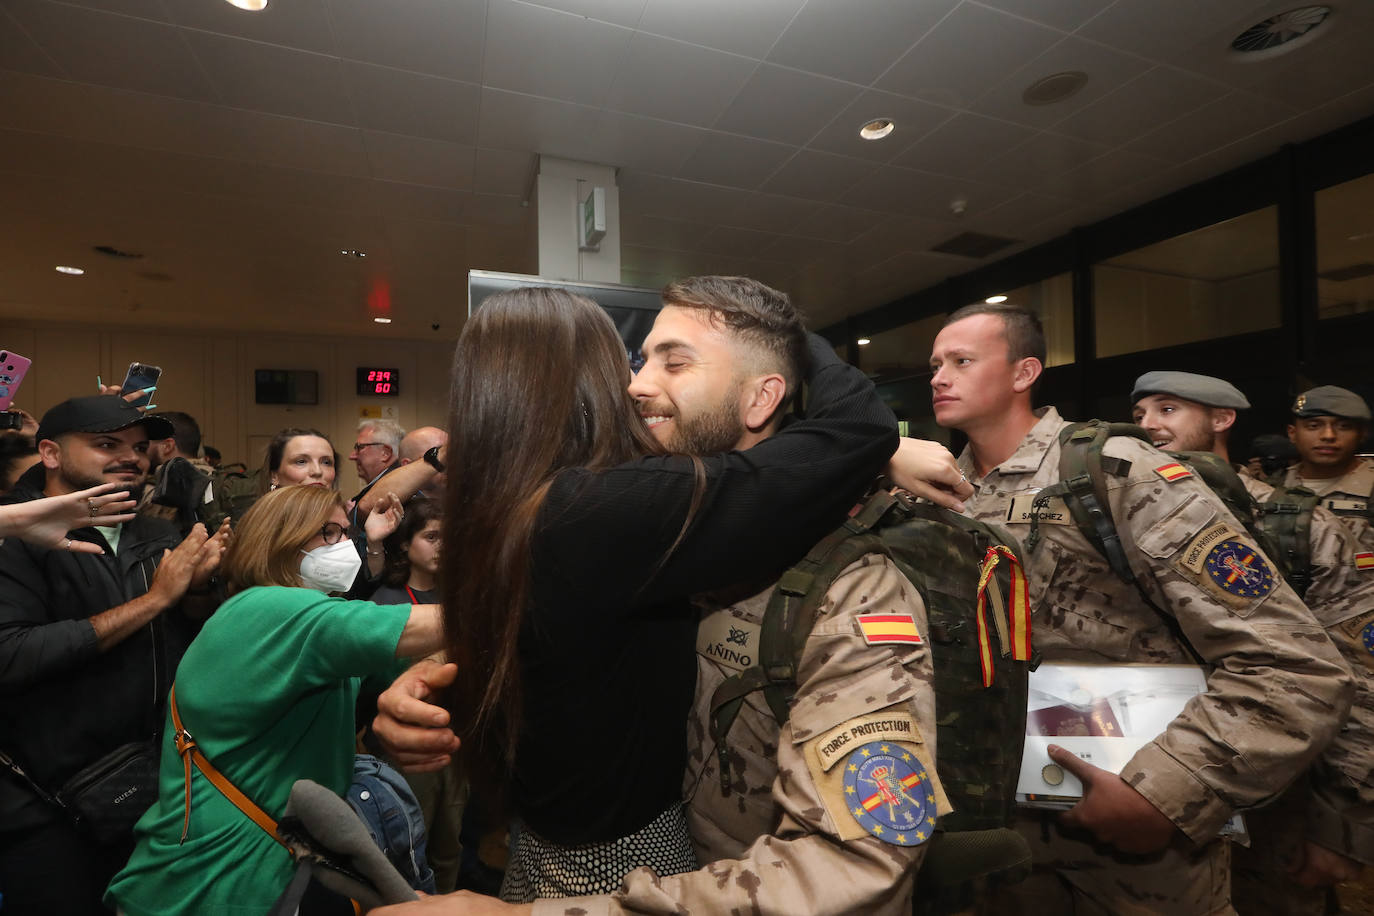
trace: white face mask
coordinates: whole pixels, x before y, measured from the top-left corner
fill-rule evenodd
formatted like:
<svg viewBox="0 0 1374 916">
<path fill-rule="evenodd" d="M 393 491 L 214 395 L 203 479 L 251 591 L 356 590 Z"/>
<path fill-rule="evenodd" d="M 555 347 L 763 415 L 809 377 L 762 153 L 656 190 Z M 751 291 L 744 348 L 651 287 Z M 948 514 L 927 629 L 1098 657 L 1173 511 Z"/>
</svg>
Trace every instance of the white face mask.
<svg viewBox="0 0 1374 916">
<path fill-rule="evenodd" d="M 362 561 L 352 540 L 344 539 L 335 544 L 321 546 L 307 552 L 302 550 L 305 555 L 300 564 L 300 575 L 304 586 L 327 592 L 344 592 L 351 587 L 360 569 Z"/>
</svg>

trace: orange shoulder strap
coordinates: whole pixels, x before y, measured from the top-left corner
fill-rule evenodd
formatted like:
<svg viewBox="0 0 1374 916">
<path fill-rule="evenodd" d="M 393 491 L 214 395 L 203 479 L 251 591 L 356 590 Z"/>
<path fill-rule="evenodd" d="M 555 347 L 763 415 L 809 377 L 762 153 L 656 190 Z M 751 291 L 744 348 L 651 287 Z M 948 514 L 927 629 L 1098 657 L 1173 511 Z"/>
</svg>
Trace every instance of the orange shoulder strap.
<svg viewBox="0 0 1374 916">
<path fill-rule="evenodd" d="M 169 706 L 175 731 L 174 738 L 177 751 L 183 760 L 185 772 L 185 809 L 181 842 L 185 840 L 189 827 L 189 818 L 191 807 L 191 769 L 192 763 L 226 798 L 277 842 L 290 850 L 277 834 L 277 823 L 241 791 L 211 763 L 199 748 L 191 734 L 185 728 L 181 720 L 175 697 L 175 685 L 172 686 L 169 697 Z"/>
</svg>

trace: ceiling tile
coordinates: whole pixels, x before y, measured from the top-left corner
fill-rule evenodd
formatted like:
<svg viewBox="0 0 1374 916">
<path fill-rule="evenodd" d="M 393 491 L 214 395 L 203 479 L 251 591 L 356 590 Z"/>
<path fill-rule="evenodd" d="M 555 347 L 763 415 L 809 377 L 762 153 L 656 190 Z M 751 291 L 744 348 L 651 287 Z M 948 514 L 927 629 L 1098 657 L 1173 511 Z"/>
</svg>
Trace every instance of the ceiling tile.
<svg viewBox="0 0 1374 916">
<path fill-rule="evenodd" d="M 718 214 L 717 219 L 723 225 L 781 234 L 788 232 L 790 228 L 816 211 L 821 205 L 813 201 L 807 201 L 773 194 L 755 193 L 750 195 L 732 212 Z"/>
<path fill-rule="evenodd" d="M 754 257 L 770 243 L 780 236 L 775 233 L 728 226 L 718 226 L 713 228 L 702 242 L 700 250 L 711 253 L 734 255 L 742 257 Z"/>
<path fill-rule="evenodd" d="M 272 2 L 265 11 L 250 12 L 239 9 L 225 2 L 201 3 L 171 0 L 165 4 L 174 21 L 184 27 L 332 55 L 336 53 L 328 16 L 322 0 L 291 0 L 287 2 Z"/>
<path fill-rule="evenodd" d="M 623 63 L 606 98 L 606 108 L 709 128 L 727 107 L 757 66 L 757 62 L 743 57 L 656 36 L 635 33 Z"/>
<path fill-rule="evenodd" d="M 1048 179 L 1083 165 L 1106 152 L 1108 148 L 1099 144 L 1046 132 L 1041 132 L 989 161 L 975 177 L 985 181 L 1020 189 L 1037 187 Z"/>
<path fill-rule="evenodd" d="M 451 223 L 466 223 L 469 218 L 468 211 L 473 196 L 470 192 L 375 180 L 362 183 L 357 189 L 359 204 L 380 216 L 389 218 L 420 219 Z"/>
<path fill-rule="evenodd" d="M 1074 207 L 1075 200 L 1034 193 L 1024 193 L 985 213 L 961 221 L 964 228 L 1005 237 L 1026 238 L 1035 226 Z"/>
<path fill-rule="evenodd" d="M 721 223 L 723 214 L 732 213 L 756 195 L 736 189 L 678 179 L 672 179 L 627 168 L 618 174 L 617 183 L 620 190 L 622 211 L 629 209 L 643 214 L 691 221 Z"/>
<path fill-rule="evenodd" d="M 871 83 L 956 5 L 959 0 L 905 0 L 896 4 L 886 0 L 810 0 L 793 20 L 767 56 L 769 61 L 865 85 Z"/>
<path fill-rule="evenodd" d="M 891 161 L 899 166 L 961 177 L 972 177 L 989 161 L 1030 137 L 1035 131 L 1028 127 L 965 112 L 961 112 L 935 129 Z"/>
<path fill-rule="evenodd" d="M 877 161 L 888 161 L 952 116 L 953 111 L 924 102 L 870 89 L 865 91 L 839 114 L 835 119 L 807 144 L 811 148 Z M 860 138 L 859 130 L 866 123 L 877 118 L 888 118 L 894 121 L 894 131 L 886 138 L 876 141 Z"/>
<path fill-rule="evenodd" d="M 1282 56 L 1259 62 L 1241 61 L 1230 55 L 1220 58 L 1201 58 L 1182 64 L 1235 87 L 1257 94 L 1269 96 L 1299 108 L 1310 108 L 1374 80 L 1374 69 L 1370 66 L 1369 49 L 1374 46 L 1374 19 L 1363 19 L 1342 15 L 1347 8 L 1343 6 L 1328 26 L 1332 31 Z"/>
<path fill-rule="evenodd" d="M 1050 2 L 1043 0 L 978 0 L 983 4 L 1020 17 L 1030 19 L 1067 32 L 1071 32 L 1112 4 L 1115 0 L 1054 0 Z"/>
<path fill-rule="evenodd" d="M 1013 192 L 1000 187 L 888 166 L 884 166 L 861 181 L 846 195 L 846 203 L 859 207 L 938 220 L 950 216 L 952 200 L 964 200 L 966 212 L 972 215 L 988 210 L 1013 197 Z"/>
<path fill-rule="evenodd" d="M 676 174 L 708 134 L 704 129 L 638 116 L 601 110 L 592 117 L 579 158 L 614 166 L 640 169 L 664 175 Z"/>
<path fill-rule="evenodd" d="M 474 186 L 479 190 L 492 193 L 518 196 L 522 198 L 533 190 L 536 158 L 530 153 L 491 149 L 477 149 L 475 160 Z"/>
<path fill-rule="evenodd" d="M 486 17 L 486 0 L 408 0 L 402 3 L 378 3 L 373 0 L 326 0 L 338 53 L 347 58 L 469 82 L 480 82 Z"/>
<path fill-rule="evenodd" d="M 743 4 L 737 0 L 694 0 L 690 4 L 677 0 L 649 0 L 637 25 L 640 30 L 759 59 L 764 57 L 806 0 L 751 0 Z"/>
<path fill-rule="evenodd" d="M 1047 127 L 1065 118 L 1144 73 L 1151 65 L 1146 61 L 1076 37 L 1068 37 L 1003 79 L 971 107 L 979 113 L 1037 127 Z M 1068 71 L 1081 71 L 1089 75 L 1086 85 L 1074 95 L 1062 101 L 1046 105 L 1028 105 L 1022 99 L 1023 93 L 1030 85 L 1047 76 Z"/>
<path fill-rule="evenodd" d="M 480 91 L 477 85 L 345 60 L 343 65 L 360 127 L 471 145 L 477 138 Z"/>
<path fill-rule="evenodd" d="M 792 144 L 803 144 L 831 122 L 838 113 L 856 99 L 862 90 L 852 84 L 764 63 L 753 74 L 716 124 L 716 129 Z"/>
<path fill-rule="evenodd" d="M 75 6 L 162 22 L 172 22 L 165 5 L 158 0 L 60 0 L 68 5 Z"/>
<path fill-rule="evenodd" d="M 640 20 L 645 4 L 645 0 L 533 0 L 537 5 L 604 22 L 611 23 L 633 29 Z"/>
<path fill-rule="evenodd" d="M 1081 27 L 1077 35 L 1156 60 L 1170 60 L 1185 54 L 1203 36 L 1212 36 L 1207 40 L 1216 47 L 1215 54 L 1224 54 L 1232 38 L 1244 28 L 1272 13 L 1256 10 L 1274 3 L 1258 3 L 1254 0 L 1210 0 L 1206 3 L 1196 3 L 1191 0 L 1119 0 Z M 1242 22 L 1231 32 L 1228 23 Z M 1278 6 L 1273 13 L 1286 7 Z"/>
<path fill-rule="evenodd" d="M 232 106 L 341 124 L 355 124 L 354 111 L 345 86 L 339 60 L 335 58 L 242 39 L 226 37 L 205 32 L 182 31 L 224 103 Z"/>
<path fill-rule="evenodd" d="M 566 102 L 498 90 L 487 87 L 482 89 L 478 133 L 479 145 L 486 148 L 510 149 L 575 158 L 574 150 L 579 149 L 595 115 L 595 109 Z"/>
<path fill-rule="evenodd" d="M 836 249 L 836 243 L 812 238 L 792 236 L 778 236 L 759 252 L 761 258 L 783 261 L 798 265 L 804 265 L 834 253 Z"/>
<path fill-rule="evenodd" d="M 383 180 L 464 190 L 471 190 L 473 186 L 474 152 L 472 147 L 408 136 L 365 130 L 363 136 L 372 177 Z"/>
<path fill-rule="evenodd" d="M 1167 169 L 1171 163 L 1140 154 L 1118 149 L 1114 150 L 1079 167 L 1040 182 L 1038 188 L 1050 193 L 1077 200 L 1106 197 L 1122 189 Z"/>
<path fill-rule="evenodd" d="M 712 231 L 712 225 L 644 215 L 631 211 L 622 210 L 620 221 L 620 236 L 623 244 L 630 244 L 653 248 L 689 251 L 708 251 L 704 241 Z"/>
<path fill-rule="evenodd" d="M 500 195 L 481 193 L 476 193 L 469 199 L 465 215 L 465 221 L 472 225 L 504 228 L 509 229 L 526 229 L 530 234 L 530 241 L 537 240 L 537 208 L 533 206 L 523 206 L 521 195 Z"/>
<path fill-rule="evenodd" d="M 1053 126 L 1056 132 L 1111 145 L 1123 145 L 1164 123 L 1221 97 L 1227 90 L 1219 84 L 1179 70 L 1161 66 L 1152 69 L 1069 116 Z"/>
<path fill-rule="evenodd" d="M 594 20 L 510 0 L 489 0 L 483 85 L 601 107 L 627 52 L 632 31 Z"/>
<path fill-rule="evenodd" d="M 173 26 L 38 0 L 7 0 L 5 9 L 61 69 L 68 79 L 182 98 L 215 99 L 215 94 Z"/>
<path fill-rule="evenodd" d="M 886 220 L 888 215 L 838 204 L 833 204 L 812 212 L 788 230 L 790 234 L 823 239 L 839 243 L 849 243 L 881 221 Z"/>
<path fill-rule="evenodd" d="M 9 71 L 19 71 L 47 76 L 58 76 L 62 75 L 60 70 L 40 48 L 4 10 L 0 8 L 0 66 Z"/>
<path fill-rule="evenodd" d="M 1161 126 L 1128 145 L 1129 150 L 1173 162 L 1182 162 L 1207 153 L 1225 144 L 1257 132 L 1295 114 L 1294 110 L 1278 102 L 1266 101 L 1240 93 L 1233 93 Z"/>
<path fill-rule="evenodd" d="M 772 175 L 793 152 L 794 147 L 728 134 L 710 132 L 678 172 L 680 178 L 739 188 L 756 188 Z"/>
<path fill-rule="evenodd" d="M 784 164 L 761 188 L 767 192 L 820 201 L 835 201 L 841 198 L 847 190 L 877 167 L 874 162 L 803 149 Z"/>
<path fill-rule="evenodd" d="M 980 6 L 963 3 L 893 65 L 876 83 L 878 88 L 956 108 L 966 108 L 1024 61 L 1039 54 L 1064 37 L 1061 32 Z"/>
</svg>

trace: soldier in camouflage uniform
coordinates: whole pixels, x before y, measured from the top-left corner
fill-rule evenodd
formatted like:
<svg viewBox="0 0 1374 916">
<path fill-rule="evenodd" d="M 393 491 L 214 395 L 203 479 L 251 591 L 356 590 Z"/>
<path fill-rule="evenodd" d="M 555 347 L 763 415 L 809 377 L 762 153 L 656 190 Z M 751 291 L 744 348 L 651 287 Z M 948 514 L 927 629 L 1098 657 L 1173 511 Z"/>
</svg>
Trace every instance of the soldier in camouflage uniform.
<svg viewBox="0 0 1374 916">
<path fill-rule="evenodd" d="M 1318 915 L 1325 911 L 1326 895 L 1307 892 L 1306 887 L 1329 886 L 1355 877 L 1363 864 L 1374 862 L 1374 671 L 1374 657 L 1362 634 L 1374 623 L 1374 556 L 1361 548 L 1352 532 L 1320 504 L 1312 512 L 1310 524 L 1310 583 L 1303 599 L 1356 673 L 1356 694 L 1349 719 L 1312 771 L 1272 805 L 1246 815 L 1252 846 L 1233 850 L 1233 899 L 1241 913 L 1275 912 Z M 1228 438 L 1238 410 L 1251 406 L 1242 393 L 1227 381 L 1188 372 L 1150 372 L 1137 379 L 1133 392 L 1133 420 L 1150 434 L 1156 446 L 1173 451 L 1209 451 L 1229 460 Z M 1259 504 L 1273 499 L 1274 487 L 1246 475 L 1239 475 L 1247 491 Z"/>
<path fill-rule="evenodd" d="M 887 556 L 869 555 L 850 565 L 832 582 L 802 654 L 789 719 L 780 726 L 760 693 L 749 694 L 728 735 L 729 776 L 723 780 L 710 726 L 711 700 L 718 685 L 756 660 L 760 626 L 775 582 L 742 588 L 737 595 L 703 596 L 697 646 L 698 684 L 688 727 L 687 818 L 701 870 L 662 877 L 646 867 L 633 870 L 616 894 L 543 900 L 520 906 L 464 893 L 395 909 L 398 914 L 433 906 L 435 912 L 578 914 L 754 912 L 902 916 L 911 912 L 914 879 L 938 815 L 949 809 L 935 772 L 935 702 L 923 602 Z M 774 432 L 773 422 L 752 423 L 728 380 L 742 368 L 768 362 L 768 348 L 716 319 L 737 298 L 781 295 L 758 284 L 733 278 L 702 278 L 668 287 L 663 310 L 645 344 L 646 361 L 630 388 L 656 433 L 673 450 L 700 453 L 752 446 Z M 902 486 L 956 508 L 959 504 L 924 481 L 932 477 L 967 493 L 947 452 L 933 444 L 903 440 L 892 473 Z M 390 698 L 384 696 L 377 731 L 394 748 L 405 740 L 385 718 Z"/>
<path fill-rule="evenodd" d="M 1286 487 L 1303 487 L 1323 498 L 1323 505 L 1341 518 L 1356 534 L 1367 549 L 1374 549 L 1374 528 L 1371 524 L 1370 502 L 1374 497 L 1374 460 L 1358 455 L 1356 451 L 1368 432 L 1371 415 L 1367 403 L 1357 393 L 1335 386 L 1320 386 L 1298 396 L 1292 408 L 1293 418 L 1288 428 L 1289 438 L 1298 449 L 1300 460 L 1274 481 Z"/>
<path fill-rule="evenodd" d="M 1038 515 L 1039 542 L 1026 553 L 1033 605 L 1032 643 L 1047 662 L 1192 664 L 1194 651 L 1209 665 L 1208 691 L 1192 699 L 1166 730 L 1136 754 L 1118 776 L 1054 747 L 1051 759 L 1083 780 L 1085 797 L 1064 815 L 1026 811 L 1017 825 L 1030 844 L 1037 869 L 1029 880 L 1000 894 L 989 912 L 1206 914 L 1229 911 L 1229 847 L 1216 836 L 1235 810 L 1270 801 L 1303 772 L 1332 738 L 1349 709 L 1352 677 L 1324 632 L 1216 496 L 1189 471 L 1142 441 L 1116 436 L 1106 444 L 1108 506 L 1140 590 L 1119 578 L 1076 526 L 1061 499 L 1035 508 L 1035 493 L 1060 481 L 1058 432 L 1067 425 L 1053 408 L 1031 411 L 1031 395 L 1044 363 L 1044 336 L 1034 315 L 1011 307 L 975 306 L 953 313 L 935 341 L 931 362 L 935 419 L 970 436 L 959 464 L 976 489 L 968 508 L 975 517 L 1006 525 L 1024 538 Z"/>
</svg>

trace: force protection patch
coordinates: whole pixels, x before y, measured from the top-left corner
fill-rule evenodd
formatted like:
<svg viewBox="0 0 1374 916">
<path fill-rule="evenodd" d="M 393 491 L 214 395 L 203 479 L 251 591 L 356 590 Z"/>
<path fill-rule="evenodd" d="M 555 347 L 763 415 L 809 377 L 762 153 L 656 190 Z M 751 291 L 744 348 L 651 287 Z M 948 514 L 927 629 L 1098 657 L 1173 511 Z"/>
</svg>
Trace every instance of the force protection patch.
<svg viewBox="0 0 1374 916">
<path fill-rule="evenodd" d="M 873 742 L 859 748 L 848 756 L 843 773 L 845 795 L 851 815 L 869 834 L 886 843 L 903 846 L 915 846 L 926 842 L 933 834 L 936 817 L 936 805 L 929 776 L 918 759 L 909 751 L 894 743 Z"/>
<path fill-rule="evenodd" d="M 1273 571 L 1260 553 L 1254 548 L 1242 542 L 1228 539 L 1217 544 L 1208 554 L 1204 563 L 1204 569 L 1214 584 L 1224 592 L 1238 597 L 1256 599 L 1266 596 L 1275 588 L 1276 583 Z"/>
<path fill-rule="evenodd" d="M 1374 655 L 1374 621 L 1364 627 L 1360 634 L 1361 641 L 1365 649 L 1369 654 Z"/>
</svg>

